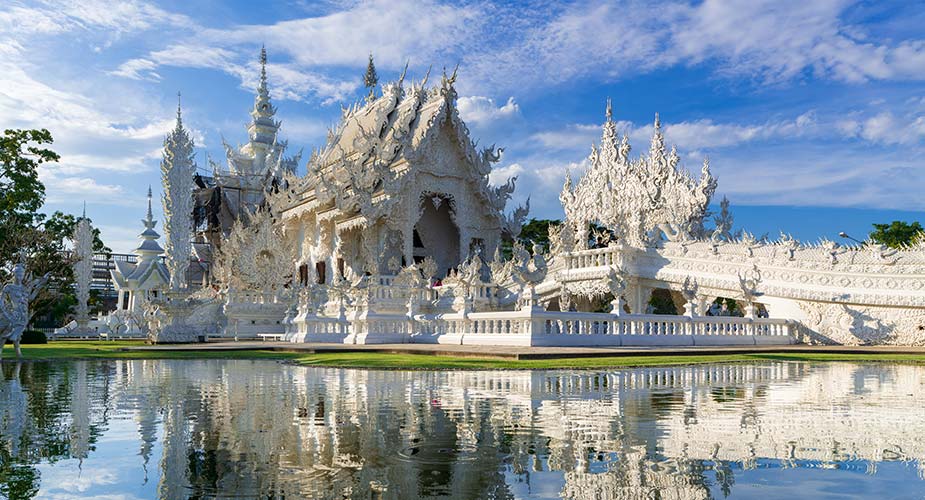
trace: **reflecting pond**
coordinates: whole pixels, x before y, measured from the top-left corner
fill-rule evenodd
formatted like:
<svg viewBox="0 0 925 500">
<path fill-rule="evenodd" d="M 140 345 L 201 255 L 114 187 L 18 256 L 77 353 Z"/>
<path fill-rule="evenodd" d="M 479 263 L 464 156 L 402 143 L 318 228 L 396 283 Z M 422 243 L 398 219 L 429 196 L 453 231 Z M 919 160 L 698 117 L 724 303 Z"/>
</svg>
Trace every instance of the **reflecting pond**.
<svg viewBox="0 0 925 500">
<path fill-rule="evenodd" d="M 271 361 L 118 360 L 21 363 L 3 362 L 0 384 L 0 498 L 180 499 L 185 498 L 570 498 L 581 499 L 830 498 L 859 497 L 922 498 L 925 493 L 925 366 L 839 363 L 817 364 L 787 362 L 589 371 L 388 371 L 302 367 Z"/>
</svg>

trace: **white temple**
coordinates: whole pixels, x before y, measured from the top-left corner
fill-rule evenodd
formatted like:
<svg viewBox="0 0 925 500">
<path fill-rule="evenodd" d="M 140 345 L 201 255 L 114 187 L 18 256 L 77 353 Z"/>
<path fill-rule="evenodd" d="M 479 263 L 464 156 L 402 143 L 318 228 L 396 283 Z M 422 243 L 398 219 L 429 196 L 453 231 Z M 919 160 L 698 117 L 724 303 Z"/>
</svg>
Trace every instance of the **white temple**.
<svg viewBox="0 0 925 500">
<path fill-rule="evenodd" d="M 148 208 L 146 216 L 142 221 L 144 230 L 139 236 L 141 243 L 134 251 L 137 258 L 136 262 L 115 261 L 115 269 L 110 272 L 118 292 L 117 313 L 124 317 L 126 322 L 130 319 L 139 320 L 143 315 L 145 306 L 149 300 L 157 298 L 170 284 L 170 273 L 162 258 L 164 251 L 158 242 L 160 235 L 154 230 L 157 223 L 153 218 L 152 207 L 152 194 L 149 186 L 148 195 Z M 134 321 L 130 325 L 126 325 L 127 329 L 133 330 L 137 327 Z"/>
<path fill-rule="evenodd" d="M 192 253 L 212 263 L 200 281 L 211 286 L 182 290 L 151 302 L 146 312 L 148 335 L 156 342 L 281 335 L 294 342 L 414 342 L 507 345 L 713 345 L 811 342 L 853 344 L 925 344 L 925 248 L 890 249 L 871 243 L 846 248 L 830 241 L 804 245 L 783 234 L 778 242 L 731 234 L 731 217 L 727 212 L 708 229 L 707 208 L 718 185 L 706 161 L 695 178 L 665 143 L 657 115 L 650 149 L 634 158 L 627 138 L 619 138 L 608 102 L 601 143 L 591 151 L 588 170 L 574 183 L 568 175 L 560 196 L 566 219 L 550 229 L 550 248 L 527 249 L 516 240 L 529 207 L 506 210 L 516 179 L 494 187 L 487 179 L 502 150 L 476 147 L 456 108 L 455 72 L 434 85 L 405 82 L 405 74 L 346 110 L 323 147 L 312 154 L 303 177 L 295 174 L 299 155 L 286 159 L 268 88 L 265 52 L 261 51 L 261 72 L 245 146 L 226 146 L 228 170 L 213 164 L 213 178 L 194 175 L 193 213 L 168 212 L 166 228 L 186 228 L 193 217 Z M 165 207 L 188 191 L 174 189 L 191 164 L 191 140 L 174 140 L 183 130 L 178 114 L 177 128 L 164 144 Z M 653 292 L 672 299 L 677 315 L 646 314 Z M 738 305 L 744 316 L 711 316 L 708 308 L 718 298 Z M 500 251 L 504 241 L 511 243 L 509 259 Z"/>
</svg>

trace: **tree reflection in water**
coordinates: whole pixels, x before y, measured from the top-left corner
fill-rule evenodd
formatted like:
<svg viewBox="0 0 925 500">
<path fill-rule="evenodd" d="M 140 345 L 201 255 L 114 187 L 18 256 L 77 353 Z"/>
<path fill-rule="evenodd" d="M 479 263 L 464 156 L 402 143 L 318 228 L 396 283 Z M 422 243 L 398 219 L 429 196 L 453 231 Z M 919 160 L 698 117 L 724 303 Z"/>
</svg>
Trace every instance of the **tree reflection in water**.
<svg viewBox="0 0 925 500">
<path fill-rule="evenodd" d="M 925 367 L 909 365 L 768 363 L 596 371 L 426 372 L 307 368 L 267 361 L 116 361 L 3 363 L 0 385 L 0 497 L 31 498 L 40 494 L 65 498 L 118 494 L 139 498 L 212 498 L 228 496 L 274 498 L 662 498 L 695 499 L 733 497 L 747 485 L 759 485 L 777 494 L 809 478 L 828 492 L 858 494 L 903 484 L 910 492 L 923 487 L 921 458 L 925 456 Z"/>
</svg>

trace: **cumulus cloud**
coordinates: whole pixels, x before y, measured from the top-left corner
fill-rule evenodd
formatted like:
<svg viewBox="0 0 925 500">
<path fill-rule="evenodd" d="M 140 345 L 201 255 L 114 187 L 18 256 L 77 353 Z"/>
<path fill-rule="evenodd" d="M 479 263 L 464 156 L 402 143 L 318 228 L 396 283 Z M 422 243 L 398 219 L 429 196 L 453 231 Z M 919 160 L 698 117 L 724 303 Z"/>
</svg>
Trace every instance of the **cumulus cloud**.
<svg viewBox="0 0 925 500">
<path fill-rule="evenodd" d="M 504 184 L 512 177 L 521 175 L 526 170 L 523 166 L 517 163 L 513 163 L 503 167 L 497 167 L 492 170 L 489 175 L 489 183 L 495 186 Z"/>
<path fill-rule="evenodd" d="M 890 111 L 884 111 L 863 119 L 847 119 L 838 121 L 836 126 L 839 131 L 847 137 L 854 138 L 861 138 L 870 142 L 885 145 L 902 145 L 921 144 L 925 138 L 925 115 L 914 115 L 898 116 Z"/>
<path fill-rule="evenodd" d="M 468 96 L 459 98 L 457 104 L 460 115 L 464 121 L 480 125 L 485 125 L 517 116 L 521 113 L 519 106 L 515 101 L 513 97 L 509 97 L 505 104 L 500 106 L 496 105 L 494 99 L 483 96 Z"/>
</svg>

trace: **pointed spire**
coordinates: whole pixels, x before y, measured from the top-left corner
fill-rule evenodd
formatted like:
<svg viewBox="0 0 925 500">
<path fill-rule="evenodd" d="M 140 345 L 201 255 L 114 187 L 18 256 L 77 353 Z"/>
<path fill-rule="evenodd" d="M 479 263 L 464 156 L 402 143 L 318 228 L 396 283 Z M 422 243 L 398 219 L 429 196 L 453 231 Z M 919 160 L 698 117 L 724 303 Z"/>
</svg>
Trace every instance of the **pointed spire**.
<svg viewBox="0 0 925 500">
<path fill-rule="evenodd" d="M 179 90 L 177 93 L 177 118 L 176 122 L 177 124 L 177 128 L 182 128 L 182 123 L 181 100 L 181 94 Z"/>
<path fill-rule="evenodd" d="M 267 58 L 266 46 L 262 46 L 260 54 L 260 77 L 255 97 L 253 110 L 251 111 L 252 121 L 248 126 L 248 131 L 251 142 L 256 142 L 268 145 L 274 142 L 280 123 L 273 120 L 276 110 L 271 101 L 266 70 Z"/>
<path fill-rule="evenodd" d="M 656 160 L 660 163 L 665 161 L 667 159 L 666 154 L 666 150 L 663 133 L 662 134 L 659 115 L 656 111 L 654 123 L 654 130 L 650 148 L 650 157 L 652 160 Z"/>
<path fill-rule="evenodd" d="M 143 222 L 146 228 L 153 229 L 154 225 L 153 215 L 152 208 L 152 190 L 150 184 L 147 193 L 147 198 L 148 206 L 147 211 L 146 218 Z"/>
<path fill-rule="evenodd" d="M 84 199 L 83 203 L 82 218 L 85 219 L 86 219 L 86 202 Z"/>
<path fill-rule="evenodd" d="M 607 101 L 606 102 L 606 110 L 605 115 L 608 122 L 612 122 L 612 103 L 610 98 L 608 97 Z"/>
<path fill-rule="evenodd" d="M 260 62 L 261 68 L 260 81 L 258 91 L 266 91 L 267 87 L 267 78 L 266 71 L 267 57 L 267 53 L 264 45 L 262 45 L 260 56 Z"/>
</svg>

